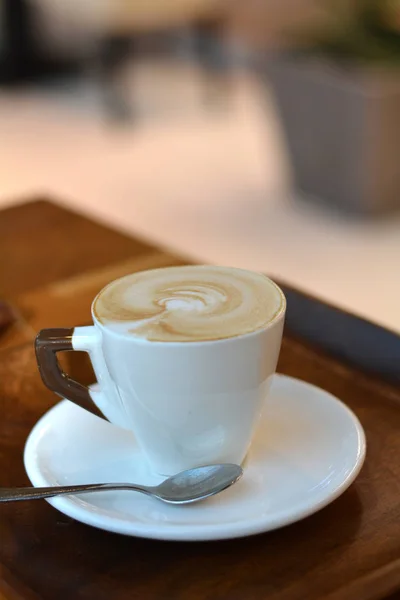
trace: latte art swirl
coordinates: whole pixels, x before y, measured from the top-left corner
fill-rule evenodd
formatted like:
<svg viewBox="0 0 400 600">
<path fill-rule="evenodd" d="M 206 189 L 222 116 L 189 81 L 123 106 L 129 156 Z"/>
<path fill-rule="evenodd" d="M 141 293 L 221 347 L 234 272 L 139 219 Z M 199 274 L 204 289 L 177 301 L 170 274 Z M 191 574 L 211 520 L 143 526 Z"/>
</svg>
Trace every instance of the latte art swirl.
<svg viewBox="0 0 400 600">
<path fill-rule="evenodd" d="M 283 305 L 282 294 L 275 284 L 263 275 L 240 269 L 208 266 L 189 266 L 157 269 L 135 273 L 114 282 L 102 290 L 95 300 L 93 309 L 96 317 L 101 323 L 121 333 L 129 334 L 152 341 L 196 341 L 221 339 L 252 332 L 265 326 L 279 312 Z"/>
</svg>

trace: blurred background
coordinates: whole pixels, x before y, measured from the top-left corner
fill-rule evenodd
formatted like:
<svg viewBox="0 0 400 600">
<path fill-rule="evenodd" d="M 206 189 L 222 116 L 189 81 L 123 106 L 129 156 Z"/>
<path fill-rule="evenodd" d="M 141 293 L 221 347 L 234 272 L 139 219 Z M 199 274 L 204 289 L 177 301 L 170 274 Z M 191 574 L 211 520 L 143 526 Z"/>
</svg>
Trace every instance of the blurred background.
<svg viewBox="0 0 400 600">
<path fill-rule="evenodd" d="M 286 283 L 400 333 L 400 2 L 396 0 L 60 0 L 0 0 L 0 208 L 32 198 L 49 197 L 131 233 L 141 235 L 194 259 L 262 270 Z"/>
</svg>

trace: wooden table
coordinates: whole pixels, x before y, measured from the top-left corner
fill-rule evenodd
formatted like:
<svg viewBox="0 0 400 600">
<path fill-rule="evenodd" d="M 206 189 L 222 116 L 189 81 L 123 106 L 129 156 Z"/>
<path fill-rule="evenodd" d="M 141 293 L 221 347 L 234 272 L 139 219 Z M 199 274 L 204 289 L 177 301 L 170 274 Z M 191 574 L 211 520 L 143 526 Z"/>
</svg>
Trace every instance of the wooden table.
<svg viewBox="0 0 400 600">
<path fill-rule="evenodd" d="M 163 599 L 377 600 L 400 590 L 400 391 L 390 376 L 373 375 L 350 365 L 349 354 L 333 358 L 326 352 L 326 347 L 342 354 L 338 345 L 334 348 L 325 345 L 325 350 L 306 342 L 302 333 L 313 304 L 313 323 L 325 314 L 347 319 L 345 328 L 348 334 L 356 320 L 289 289 L 288 331 L 283 342 L 279 370 L 324 387 L 345 401 L 360 419 L 366 431 L 368 447 L 367 461 L 358 479 L 344 495 L 319 513 L 285 529 L 241 540 L 214 543 L 167 543 L 119 536 L 90 528 L 60 514 L 45 502 L 3 505 L 0 509 L 0 600 L 94 600 L 137 598 L 141 600 Z M 0 334 L 0 459 L 1 459 L 1 486 L 28 484 L 22 463 L 24 441 L 35 422 L 55 402 L 55 396 L 43 387 L 36 369 L 32 342 L 39 327 L 83 325 L 90 321 L 90 302 L 102 285 L 117 277 L 135 270 L 186 262 L 144 242 L 130 238 L 46 201 L 33 202 L 0 212 L 0 297 L 7 298 L 19 314 L 15 324 Z M 88 383 L 94 378 L 85 358 L 77 360 L 76 353 L 65 359 L 73 376 Z M 375 339 L 390 341 L 394 353 L 400 349 L 400 341 L 387 332 L 375 331 Z M 303 319 L 296 320 L 296 311 L 301 306 Z M 349 349 L 357 354 L 357 344 Z"/>
</svg>

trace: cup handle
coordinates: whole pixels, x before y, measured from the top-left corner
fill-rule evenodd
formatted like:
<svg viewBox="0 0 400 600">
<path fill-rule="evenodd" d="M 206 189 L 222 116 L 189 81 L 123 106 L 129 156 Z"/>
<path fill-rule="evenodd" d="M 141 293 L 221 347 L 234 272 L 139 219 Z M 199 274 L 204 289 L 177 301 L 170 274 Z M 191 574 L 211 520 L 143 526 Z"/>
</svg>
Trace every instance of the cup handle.
<svg viewBox="0 0 400 600">
<path fill-rule="evenodd" d="M 86 327 L 45 329 L 40 331 L 36 338 L 35 347 L 37 362 L 42 380 L 47 387 L 62 397 L 68 399 L 89 412 L 118 426 L 127 428 L 126 414 L 115 385 L 111 378 L 103 356 L 101 345 L 101 333 L 93 326 Z M 88 352 L 97 378 L 100 390 L 89 388 L 74 380 L 62 370 L 57 359 L 57 353 L 61 351 L 74 351 L 72 350 L 84 351 Z"/>
</svg>

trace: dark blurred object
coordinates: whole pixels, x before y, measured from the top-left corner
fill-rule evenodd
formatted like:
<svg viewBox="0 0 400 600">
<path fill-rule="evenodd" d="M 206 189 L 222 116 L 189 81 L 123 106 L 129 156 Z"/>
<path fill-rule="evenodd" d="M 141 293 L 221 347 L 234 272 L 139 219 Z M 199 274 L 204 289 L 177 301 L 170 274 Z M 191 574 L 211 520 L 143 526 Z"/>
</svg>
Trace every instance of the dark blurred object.
<svg viewBox="0 0 400 600">
<path fill-rule="evenodd" d="M 338 2 L 331 3 L 336 9 L 330 24 L 307 36 L 298 37 L 299 45 L 296 51 L 277 54 L 261 66 L 272 85 L 281 115 L 283 127 L 291 157 L 296 186 L 307 196 L 355 214 L 375 214 L 400 208 L 400 70 L 400 3 L 393 3 L 366 0 L 346 4 Z"/>
<path fill-rule="evenodd" d="M 189 34 L 192 40 L 190 53 L 186 52 L 202 69 L 204 77 L 204 88 L 207 102 L 219 97 L 221 77 L 228 63 L 223 40 L 227 22 L 227 3 L 223 0 L 209 0 L 203 3 L 198 0 L 175 0 L 167 6 L 131 2 L 114 5 L 114 11 L 110 13 L 99 32 L 97 47 L 95 54 L 96 70 L 109 116 L 116 119 L 134 118 L 134 109 L 130 106 L 122 74 L 124 65 L 136 57 L 145 48 L 157 48 L 161 49 L 161 55 L 169 52 L 174 45 L 168 42 L 179 39 L 183 32 Z"/>
<path fill-rule="evenodd" d="M 142 31 L 127 33 L 105 35 L 98 43 L 98 49 L 95 56 L 96 64 L 96 71 L 108 114 L 112 118 L 118 120 L 135 118 L 135 110 L 130 104 L 126 83 L 123 76 L 123 69 L 125 65 L 147 51 L 159 49 L 159 55 L 174 54 L 174 44 L 179 38 L 183 31 L 178 29 L 154 31 Z M 225 72 L 228 64 L 223 39 L 225 20 L 216 16 L 215 18 L 194 20 L 186 25 L 185 29 L 192 39 L 190 58 L 202 68 L 205 98 L 208 104 L 221 97 L 221 82 L 225 83 L 221 77 Z"/>
<path fill-rule="evenodd" d="M 35 8 L 31 6 L 28 0 L 1 0 L 1 29 L 0 82 L 9 84 L 24 83 L 43 77 L 74 71 L 78 63 L 68 60 L 55 59 L 44 53 L 38 40 L 36 26 L 37 22 Z"/>
<path fill-rule="evenodd" d="M 5 301 L 0 299 L 0 335 L 4 331 L 16 321 L 16 315 L 12 307 Z"/>
</svg>

